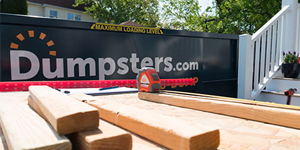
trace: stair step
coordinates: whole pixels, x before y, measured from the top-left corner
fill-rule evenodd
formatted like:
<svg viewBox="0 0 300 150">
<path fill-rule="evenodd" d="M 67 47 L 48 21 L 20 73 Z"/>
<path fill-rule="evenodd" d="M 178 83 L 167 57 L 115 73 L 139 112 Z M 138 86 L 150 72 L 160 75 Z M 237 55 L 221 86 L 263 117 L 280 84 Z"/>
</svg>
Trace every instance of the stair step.
<svg viewBox="0 0 300 150">
<path fill-rule="evenodd" d="M 271 91 L 282 91 L 282 92 L 290 88 L 296 88 L 297 90 L 296 94 L 300 94 L 300 79 L 298 78 L 288 78 L 278 77 L 274 77 L 271 82 L 267 85 L 266 90 Z"/>
<path fill-rule="evenodd" d="M 267 90 L 263 90 L 262 93 L 266 93 L 273 94 L 286 96 L 284 94 L 284 91 L 273 91 Z M 298 93 L 296 93 L 292 96 L 295 97 L 293 96 L 297 97 L 300 97 L 300 94 Z M 300 90 L 300 89 L 299 88 L 299 90 Z"/>
<path fill-rule="evenodd" d="M 291 78 L 277 77 L 273 77 L 273 79 L 284 80 L 289 80 L 296 81 L 300 81 L 300 78 Z"/>
<path fill-rule="evenodd" d="M 283 91 L 275 91 L 267 90 L 263 90 L 258 96 L 255 100 L 258 101 L 268 102 L 272 102 L 282 104 L 286 104 L 287 100 L 287 96 L 285 96 Z M 291 105 L 298 106 L 300 106 L 300 94 L 296 93 L 295 93 L 292 98 L 291 101 Z"/>
</svg>

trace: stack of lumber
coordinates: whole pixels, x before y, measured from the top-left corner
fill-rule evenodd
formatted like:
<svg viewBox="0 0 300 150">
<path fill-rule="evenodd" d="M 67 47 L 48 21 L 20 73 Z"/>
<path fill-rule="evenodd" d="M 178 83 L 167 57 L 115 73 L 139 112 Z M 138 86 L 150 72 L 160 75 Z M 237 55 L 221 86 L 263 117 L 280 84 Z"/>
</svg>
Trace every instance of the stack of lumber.
<svg viewBox="0 0 300 150">
<path fill-rule="evenodd" d="M 73 149 L 120 149 L 128 150 L 132 148 L 132 136 L 123 130 L 101 120 L 101 125 L 99 125 L 99 113 L 97 109 L 74 99 L 47 86 L 31 86 L 29 89 L 30 96 L 28 98 L 28 103 L 39 115 L 32 111 L 28 106 L 12 96 L 1 97 L 0 102 L 1 126 L 9 149 L 64 149 L 68 150 Z"/>
<path fill-rule="evenodd" d="M 183 120 L 190 124 L 199 125 L 207 125 L 220 130 L 220 144 L 218 149 L 223 150 L 250 149 L 248 150 L 259 149 L 299 149 L 300 141 L 300 129 L 271 124 L 257 121 L 224 115 L 217 113 L 213 113 L 206 111 L 175 106 L 173 106 L 159 102 L 147 101 L 138 98 L 139 93 L 131 93 L 133 94 L 110 95 L 104 95 L 94 96 L 94 101 L 89 102 L 95 104 L 100 103 L 101 100 L 105 99 L 117 103 L 153 112 Z M 202 95 L 192 96 L 196 99 L 208 99 L 207 103 L 213 103 L 213 98 L 225 101 L 226 97 L 219 97 L 211 96 L 206 98 Z M 294 113 L 298 112 L 300 115 L 300 111 L 299 107 L 281 106 L 277 105 L 278 106 L 277 110 L 280 111 L 283 109 L 290 110 L 294 110 Z M 217 110 L 227 109 L 228 105 L 220 105 L 211 110 Z M 184 94 L 178 94 L 178 97 L 186 98 L 191 96 Z M 227 101 L 239 101 L 241 100 L 231 98 Z M 297 119 L 290 122 L 299 122 L 300 118 Z M 180 103 L 185 103 L 184 98 Z M 272 116 L 273 120 L 278 116 Z M 252 105 L 255 107 L 262 104 Z M 233 108 L 231 112 L 236 112 Z M 260 116 L 264 117 L 264 112 Z M 167 94 L 165 92 L 161 95 Z M 267 106 L 267 103 L 263 104 Z"/>
<path fill-rule="evenodd" d="M 217 149 L 220 143 L 219 129 L 209 127 L 205 125 L 193 125 L 179 119 L 124 105 L 105 100 L 101 100 L 98 104 L 89 103 L 91 102 L 86 100 L 94 98 L 86 95 L 75 95 L 71 97 L 64 94 L 47 86 L 30 86 L 29 89 L 28 103 L 34 111 L 23 103 L 10 97 L 1 98 L 0 101 L 2 107 L 0 107 L 1 117 L 1 126 L 3 130 L 5 138 L 10 149 L 125 149 L 123 150 L 132 149 L 132 135 L 120 128 L 121 127 L 167 148 L 174 149 L 190 150 L 197 149 Z M 27 137 L 24 140 L 23 129 L 32 133 L 30 134 L 25 133 Z M 14 122 L 19 122 L 19 120 L 23 121 L 13 126 L 9 126 Z M 39 133 L 43 133 L 46 138 L 37 136 Z M 99 125 L 99 117 L 103 119 Z M 22 111 L 19 111 L 18 107 L 22 108 Z M 110 123 L 117 125 L 118 127 L 111 125 Z M 15 132 L 16 127 L 19 131 Z"/>
<path fill-rule="evenodd" d="M 219 129 L 209 127 L 205 125 L 196 125 L 190 124 L 182 120 L 167 116 L 159 114 L 149 111 L 113 102 L 108 100 L 101 99 L 94 104 L 95 99 L 94 97 L 81 94 L 71 95 L 73 97 L 86 102 L 92 106 L 96 107 L 101 112 L 100 117 L 101 118 L 137 134 L 157 143 L 171 149 L 189 150 L 196 149 L 217 149 L 220 143 Z"/>
<path fill-rule="evenodd" d="M 296 107 L 228 98 L 200 94 L 182 93 L 171 91 L 163 91 L 159 93 L 139 93 L 93 96 L 78 94 L 68 96 L 46 86 L 31 86 L 29 91 L 20 96 L 16 93 L 0 93 L 0 127 L 0 149 L 3 147 L 1 143 L 7 143 L 9 149 L 132 149 L 202 149 L 297 149 L 300 143 L 300 108 Z"/>
</svg>

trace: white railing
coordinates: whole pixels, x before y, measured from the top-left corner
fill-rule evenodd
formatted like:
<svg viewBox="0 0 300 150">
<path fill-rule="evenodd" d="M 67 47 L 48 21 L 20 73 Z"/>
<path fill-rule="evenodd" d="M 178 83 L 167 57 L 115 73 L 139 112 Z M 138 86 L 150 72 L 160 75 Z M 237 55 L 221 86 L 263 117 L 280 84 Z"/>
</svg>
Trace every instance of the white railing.
<svg viewBox="0 0 300 150">
<path fill-rule="evenodd" d="M 282 51 L 296 51 L 300 52 L 300 14 L 299 5 L 297 0 L 283 0 L 283 6 L 281 10 L 253 35 L 240 35 L 239 42 L 239 61 L 238 84 L 238 98 L 249 99 L 255 99 L 267 85 L 272 79 L 275 74 L 280 70 L 280 66 L 282 62 L 283 58 Z"/>
<path fill-rule="evenodd" d="M 300 4 L 298 4 L 297 12 L 297 16 L 296 29 L 296 43 L 295 48 L 299 54 L 300 52 Z"/>
</svg>

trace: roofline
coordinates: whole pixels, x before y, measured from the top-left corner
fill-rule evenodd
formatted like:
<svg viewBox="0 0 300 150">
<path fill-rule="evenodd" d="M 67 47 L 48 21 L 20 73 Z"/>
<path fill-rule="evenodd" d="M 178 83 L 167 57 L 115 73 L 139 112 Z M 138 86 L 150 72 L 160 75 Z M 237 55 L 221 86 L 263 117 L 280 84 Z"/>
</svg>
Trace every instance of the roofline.
<svg viewBox="0 0 300 150">
<path fill-rule="evenodd" d="M 43 4 L 39 3 L 31 2 L 28 1 L 27 3 L 41 6 L 42 7 L 51 7 L 55 8 L 68 10 L 78 12 L 83 13 L 86 11 L 82 11 L 74 9 L 67 8 L 53 5 L 49 4 Z"/>
</svg>

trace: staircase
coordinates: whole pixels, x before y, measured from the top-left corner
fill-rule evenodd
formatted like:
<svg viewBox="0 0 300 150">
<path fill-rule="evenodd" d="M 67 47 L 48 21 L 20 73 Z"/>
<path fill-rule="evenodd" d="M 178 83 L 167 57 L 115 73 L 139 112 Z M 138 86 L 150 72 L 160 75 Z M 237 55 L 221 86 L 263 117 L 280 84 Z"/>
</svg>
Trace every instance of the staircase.
<svg viewBox="0 0 300 150">
<path fill-rule="evenodd" d="M 271 81 L 267 86 L 265 90 L 264 90 L 257 96 L 255 100 L 260 101 L 264 101 L 277 103 L 282 104 L 286 104 L 287 100 L 287 96 L 283 95 L 284 91 L 290 88 L 296 88 L 298 91 L 292 96 L 291 101 L 291 105 L 293 105 L 300 106 L 300 79 L 295 79 L 279 77 L 274 77 Z"/>
<path fill-rule="evenodd" d="M 260 29 L 254 35 L 240 35 L 239 42 L 239 61 L 238 84 L 238 98 L 255 100 L 272 102 L 284 104 L 286 103 L 287 97 L 283 94 L 286 89 L 293 88 L 299 89 L 292 99 L 291 105 L 295 105 L 300 106 L 300 78 L 296 79 L 285 79 L 281 74 L 281 66 L 283 59 L 282 51 L 295 51 L 300 54 L 300 5 L 297 0 L 282 0 L 282 9 L 273 17 Z"/>
</svg>

